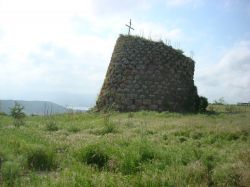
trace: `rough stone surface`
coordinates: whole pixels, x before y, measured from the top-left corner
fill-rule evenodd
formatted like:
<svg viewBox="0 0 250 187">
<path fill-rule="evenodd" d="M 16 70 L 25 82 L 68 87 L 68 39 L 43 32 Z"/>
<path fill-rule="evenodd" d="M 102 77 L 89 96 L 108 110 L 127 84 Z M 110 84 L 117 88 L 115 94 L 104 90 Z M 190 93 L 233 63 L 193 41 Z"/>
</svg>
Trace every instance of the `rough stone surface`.
<svg viewBox="0 0 250 187">
<path fill-rule="evenodd" d="M 115 109 L 121 111 L 130 111 L 145 110 L 164 111 L 193 112 L 197 110 L 197 101 L 199 98 L 193 79 L 194 71 L 194 61 L 171 47 L 161 42 L 156 42 L 133 36 L 128 36 L 120 35 L 116 43 L 103 85 L 96 103 L 96 108 L 99 110 Z"/>
</svg>

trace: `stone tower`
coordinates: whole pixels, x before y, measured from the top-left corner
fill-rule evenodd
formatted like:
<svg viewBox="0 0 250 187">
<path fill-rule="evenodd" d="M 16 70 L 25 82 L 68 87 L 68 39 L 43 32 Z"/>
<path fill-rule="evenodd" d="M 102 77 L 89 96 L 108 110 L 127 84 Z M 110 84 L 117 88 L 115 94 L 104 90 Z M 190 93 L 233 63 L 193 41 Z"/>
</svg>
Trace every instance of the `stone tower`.
<svg viewBox="0 0 250 187">
<path fill-rule="evenodd" d="M 113 109 L 121 111 L 133 111 L 144 110 L 165 111 L 188 112 L 194 112 L 198 110 L 199 97 L 193 80 L 194 70 L 194 61 L 190 58 L 183 55 L 181 51 L 166 45 L 162 42 L 156 42 L 135 36 L 120 35 L 116 43 L 103 85 L 96 103 L 96 110 L 104 110 Z"/>
</svg>

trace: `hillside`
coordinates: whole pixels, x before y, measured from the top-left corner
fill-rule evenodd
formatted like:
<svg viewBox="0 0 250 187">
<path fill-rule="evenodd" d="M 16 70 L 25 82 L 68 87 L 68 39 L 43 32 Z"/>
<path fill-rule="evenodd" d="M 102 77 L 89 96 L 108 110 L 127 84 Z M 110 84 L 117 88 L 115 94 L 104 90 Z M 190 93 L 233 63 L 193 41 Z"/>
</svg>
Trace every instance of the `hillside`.
<svg viewBox="0 0 250 187">
<path fill-rule="evenodd" d="M 108 114 L 96 113 L 69 114 L 50 116 L 31 116 L 26 118 L 25 125 L 18 128 L 14 126 L 12 119 L 8 116 L 0 116 L 0 186 L 58 186 L 133 186 L 238 186 L 250 186 L 250 107 L 218 106 L 210 105 L 208 114 L 182 114 L 165 112 L 159 113 L 155 112 L 113 113 Z"/>
<path fill-rule="evenodd" d="M 3 113 L 9 114 L 10 112 L 10 107 L 11 109 L 14 105 L 16 101 L 17 102 L 23 106 L 24 106 L 24 111 L 25 113 L 31 115 L 29 114 L 43 115 L 47 113 L 57 114 L 59 113 L 63 113 L 67 112 L 67 109 L 64 107 L 54 103 L 46 101 L 28 101 L 16 100 L 18 101 L 12 100 L 0 100 L 0 112 L 5 112 Z"/>
</svg>

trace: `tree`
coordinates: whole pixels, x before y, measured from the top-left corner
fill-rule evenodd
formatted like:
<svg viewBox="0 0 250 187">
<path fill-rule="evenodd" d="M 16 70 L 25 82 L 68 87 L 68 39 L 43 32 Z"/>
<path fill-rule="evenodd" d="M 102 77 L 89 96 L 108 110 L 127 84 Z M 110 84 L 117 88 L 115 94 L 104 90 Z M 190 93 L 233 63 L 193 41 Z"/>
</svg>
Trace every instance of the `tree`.
<svg viewBox="0 0 250 187">
<path fill-rule="evenodd" d="M 19 126 L 24 125 L 24 121 L 25 113 L 23 111 L 24 107 L 22 106 L 17 102 L 16 101 L 14 107 L 10 109 L 11 115 L 12 116 L 14 120 L 14 124 L 15 126 Z"/>
<path fill-rule="evenodd" d="M 222 97 L 217 100 L 219 101 L 215 100 L 214 103 L 214 104 L 221 105 L 225 105 L 226 103 L 224 97 Z"/>
</svg>

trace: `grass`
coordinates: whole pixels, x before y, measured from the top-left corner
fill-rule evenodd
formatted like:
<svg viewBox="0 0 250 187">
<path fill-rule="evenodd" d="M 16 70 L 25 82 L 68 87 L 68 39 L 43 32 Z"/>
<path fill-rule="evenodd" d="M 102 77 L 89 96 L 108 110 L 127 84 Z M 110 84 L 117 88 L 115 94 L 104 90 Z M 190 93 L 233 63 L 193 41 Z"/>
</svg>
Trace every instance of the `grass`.
<svg viewBox="0 0 250 187">
<path fill-rule="evenodd" d="M 26 117 L 25 124 L 18 128 L 14 126 L 11 117 L 0 115 L 0 186 L 133 186 L 250 186 L 250 107 L 226 106 L 209 105 L 210 112 L 206 114 L 182 114 L 165 112 L 159 113 L 155 112 L 115 113 L 105 114 L 97 113 L 69 114 L 53 116 L 53 122 L 57 128 L 50 128 L 45 118 L 41 116 L 34 116 Z"/>
</svg>

